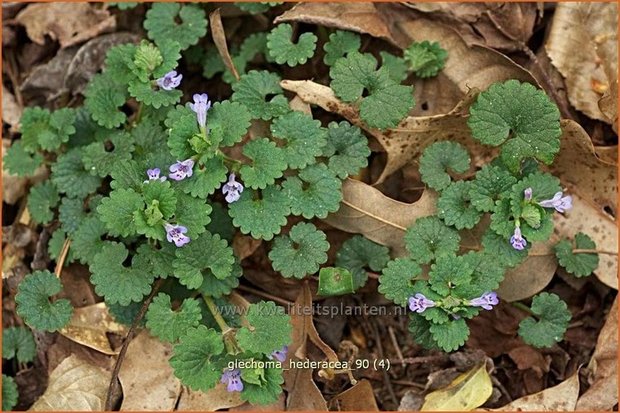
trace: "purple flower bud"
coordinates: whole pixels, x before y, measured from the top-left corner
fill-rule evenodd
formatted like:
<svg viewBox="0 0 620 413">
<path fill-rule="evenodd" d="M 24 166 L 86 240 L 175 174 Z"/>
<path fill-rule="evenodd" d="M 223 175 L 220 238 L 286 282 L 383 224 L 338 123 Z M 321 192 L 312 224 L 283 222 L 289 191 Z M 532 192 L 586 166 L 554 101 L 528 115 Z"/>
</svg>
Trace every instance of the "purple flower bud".
<svg viewBox="0 0 620 413">
<path fill-rule="evenodd" d="M 435 306 L 435 302 L 426 298 L 422 293 L 416 293 L 415 296 L 409 298 L 409 306 L 410 310 L 415 312 L 420 313 L 424 312 L 427 308 Z"/>
<path fill-rule="evenodd" d="M 159 168 L 155 168 L 151 169 L 147 169 L 147 175 L 149 179 L 144 181 L 144 183 L 148 183 L 151 181 L 158 180 L 162 182 L 167 180 L 167 176 L 161 176 L 160 178 L 160 172 L 161 172 Z"/>
<path fill-rule="evenodd" d="M 514 232 L 513 236 L 510 238 L 510 242 L 513 248 L 517 250 L 523 250 L 527 245 L 527 241 L 522 236 L 521 231 L 519 226 L 516 226 Z"/>
<path fill-rule="evenodd" d="M 561 192 L 557 192 L 552 199 L 544 200 L 539 202 L 539 205 L 545 208 L 555 208 L 555 210 L 561 213 L 572 208 L 572 196 L 561 196 L 564 194 Z"/>
<path fill-rule="evenodd" d="M 226 384 L 227 384 L 227 391 L 230 392 L 236 392 L 234 391 L 240 392 L 243 390 L 244 386 L 241 380 L 241 374 L 239 369 L 227 369 L 222 374 L 220 382 Z"/>
<path fill-rule="evenodd" d="M 275 359 L 282 363 L 286 360 L 288 351 L 288 347 L 286 344 L 282 349 L 278 350 L 276 350 L 267 357 L 271 360 Z"/>
<path fill-rule="evenodd" d="M 486 292 L 479 297 L 469 301 L 469 305 L 476 307 L 481 307 L 486 310 L 492 310 L 493 306 L 498 304 L 499 300 L 495 292 Z"/>
<path fill-rule="evenodd" d="M 170 172 L 169 177 L 174 180 L 179 181 L 192 176 L 193 172 L 194 161 L 190 158 L 183 161 L 178 161 L 169 167 Z"/>
<path fill-rule="evenodd" d="M 173 70 L 164 75 L 163 77 L 156 80 L 157 85 L 162 89 L 168 91 L 175 89 L 179 86 L 183 76 L 181 73 L 177 77 L 177 72 Z"/>
<path fill-rule="evenodd" d="M 165 222 L 164 226 L 167 234 L 167 241 L 175 243 L 176 247 L 181 247 L 190 242 L 192 240 L 188 236 L 184 235 L 188 231 L 186 227 L 178 225 L 173 225 Z"/>
<path fill-rule="evenodd" d="M 531 201 L 533 193 L 532 189 L 533 188 L 529 187 L 524 190 L 524 199 L 527 201 Z"/>
<path fill-rule="evenodd" d="M 233 172 L 229 176 L 228 182 L 222 186 L 222 192 L 225 196 L 226 202 L 231 203 L 237 201 L 240 197 L 244 189 L 243 185 L 235 180 L 236 176 Z"/>
<path fill-rule="evenodd" d="M 197 120 L 200 128 L 206 128 L 207 114 L 208 110 L 211 108 L 211 104 L 206 93 L 201 94 L 193 94 L 194 103 L 189 104 L 190 109 L 197 114 Z"/>
</svg>

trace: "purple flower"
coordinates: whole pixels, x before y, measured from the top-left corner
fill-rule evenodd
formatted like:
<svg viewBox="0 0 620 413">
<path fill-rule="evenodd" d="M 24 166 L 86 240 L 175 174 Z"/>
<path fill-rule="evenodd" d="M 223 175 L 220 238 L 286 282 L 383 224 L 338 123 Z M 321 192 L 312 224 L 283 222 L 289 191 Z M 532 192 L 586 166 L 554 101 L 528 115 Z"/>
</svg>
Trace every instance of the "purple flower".
<svg viewBox="0 0 620 413">
<path fill-rule="evenodd" d="M 267 357 L 271 360 L 275 358 L 277 360 L 282 363 L 286 360 L 288 351 L 288 347 L 286 344 L 282 349 L 278 350 L 276 350 Z"/>
<path fill-rule="evenodd" d="M 151 169 L 147 169 L 147 175 L 149 179 L 144 181 L 144 183 L 147 183 L 151 181 L 157 180 L 162 181 L 160 182 L 166 181 L 167 177 L 165 176 L 161 176 L 160 178 L 160 172 L 161 172 L 159 168 L 155 168 Z"/>
<path fill-rule="evenodd" d="M 175 89 L 179 86 L 183 76 L 181 73 L 177 77 L 177 72 L 173 70 L 164 75 L 163 77 L 156 80 L 157 85 L 162 89 L 168 91 Z"/>
<path fill-rule="evenodd" d="M 524 190 L 524 199 L 527 201 L 531 201 L 533 193 L 532 189 L 533 188 L 529 187 Z"/>
<path fill-rule="evenodd" d="M 510 238 L 510 242 L 513 248 L 517 250 L 523 250 L 527 245 L 527 241 L 522 236 L 521 231 L 519 226 L 516 226 L 514 232 L 513 236 Z"/>
<path fill-rule="evenodd" d="M 240 197 L 240 196 L 244 189 L 243 185 L 235 180 L 236 176 L 233 172 L 229 176 L 228 182 L 222 186 L 222 192 L 225 196 L 226 202 L 231 203 L 237 201 Z"/>
<path fill-rule="evenodd" d="M 169 167 L 170 172 L 169 177 L 174 180 L 179 181 L 183 180 L 187 177 L 191 177 L 193 173 L 192 169 L 194 165 L 194 161 L 190 158 L 183 161 L 178 161 Z"/>
<path fill-rule="evenodd" d="M 539 205 L 545 208 L 555 208 L 555 210 L 561 213 L 565 212 L 567 210 L 572 208 L 572 199 L 571 195 L 562 197 L 563 193 L 561 192 L 557 192 L 552 199 L 544 200 L 539 202 Z"/>
<path fill-rule="evenodd" d="M 486 292 L 479 297 L 469 301 L 469 305 L 476 307 L 481 307 L 486 310 L 492 310 L 493 306 L 498 304 L 499 300 L 495 292 Z"/>
<path fill-rule="evenodd" d="M 435 306 L 435 302 L 426 298 L 422 293 L 416 293 L 415 296 L 409 298 L 409 306 L 410 310 L 415 312 L 420 313 L 424 312 L 427 308 Z"/>
<path fill-rule="evenodd" d="M 167 234 L 167 240 L 170 242 L 174 242 L 177 247 L 181 247 L 190 242 L 191 239 L 184 234 L 188 231 L 186 227 L 178 225 L 173 225 L 165 222 L 164 226 Z"/>
<path fill-rule="evenodd" d="M 240 392 L 243 390 L 244 386 L 241 380 L 241 374 L 239 369 L 232 369 L 234 370 L 227 369 L 222 374 L 220 382 L 226 384 L 227 384 L 227 391 L 230 392 L 236 392 L 234 391 Z"/>
<path fill-rule="evenodd" d="M 211 104 L 206 93 L 201 94 L 193 94 L 194 103 L 189 104 L 190 109 L 197 114 L 197 120 L 199 125 L 201 129 L 206 127 L 207 115 L 207 111 L 211 108 Z"/>
</svg>

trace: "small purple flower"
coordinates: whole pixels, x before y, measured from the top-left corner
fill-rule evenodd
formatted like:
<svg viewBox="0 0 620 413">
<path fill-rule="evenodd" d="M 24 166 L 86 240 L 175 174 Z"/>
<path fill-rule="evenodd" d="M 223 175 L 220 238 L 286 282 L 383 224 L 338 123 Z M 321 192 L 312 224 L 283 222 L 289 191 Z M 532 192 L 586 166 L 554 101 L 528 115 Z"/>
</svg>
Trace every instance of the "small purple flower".
<svg viewBox="0 0 620 413">
<path fill-rule="evenodd" d="M 149 179 L 144 181 L 144 183 L 148 183 L 151 181 L 159 180 L 160 182 L 166 181 L 167 177 L 165 176 L 160 176 L 160 172 L 161 172 L 159 168 L 155 168 L 151 169 L 147 169 L 147 175 Z"/>
<path fill-rule="evenodd" d="M 172 90 L 178 87 L 184 75 L 180 74 L 179 73 L 177 77 L 177 72 L 173 70 L 164 75 L 163 77 L 156 80 L 157 85 L 162 89 L 168 91 Z"/>
<path fill-rule="evenodd" d="M 228 182 L 222 186 L 222 192 L 225 196 L 226 202 L 231 203 L 237 201 L 240 197 L 244 189 L 243 185 L 235 180 L 236 176 L 233 172 L 229 176 Z"/>
<path fill-rule="evenodd" d="M 486 310 L 492 310 L 493 306 L 498 304 L 499 300 L 495 292 L 486 292 L 479 297 L 469 301 L 469 305 L 476 307 L 481 307 Z"/>
<path fill-rule="evenodd" d="M 539 202 L 539 205 L 545 208 L 555 208 L 555 210 L 561 213 L 565 212 L 567 210 L 572 208 L 572 198 L 570 195 L 562 197 L 563 192 L 557 192 L 552 199 L 544 200 Z"/>
<path fill-rule="evenodd" d="M 278 350 L 276 350 L 267 357 L 271 360 L 275 359 L 282 363 L 286 360 L 288 351 L 288 347 L 286 344 L 282 349 Z"/>
<path fill-rule="evenodd" d="M 177 247 L 181 247 L 190 242 L 192 240 L 188 236 L 184 235 L 188 231 L 186 227 L 179 225 L 173 225 L 165 222 L 164 226 L 167 234 L 167 240 L 170 242 L 174 242 Z"/>
<path fill-rule="evenodd" d="M 521 231 L 519 226 L 516 226 L 514 232 L 513 236 L 510 238 L 510 242 L 513 248 L 517 250 L 523 250 L 527 245 L 527 241 L 522 236 Z"/>
<path fill-rule="evenodd" d="M 174 180 L 179 181 L 192 176 L 193 172 L 194 161 L 190 158 L 183 161 L 178 161 L 169 167 L 170 172 L 169 177 Z"/>
<path fill-rule="evenodd" d="M 241 374 L 239 369 L 232 369 L 234 370 L 227 369 L 222 374 L 220 382 L 226 384 L 227 384 L 227 391 L 230 392 L 236 392 L 234 391 L 240 392 L 243 390 L 244 386 L 241 380 Z"/>
<path fill-rule="evenodd" d="M 200 127 L 202 129 L 206 127 L 207 115 L 208 110 L 211 108 L 211 101 L 209 101 L 208 96 L 205 92 L 201 94 L 193 94 L 194 103 L 189 104 L 190 109 L 197 114 L 197 120 Z"/>
<path fill-rule="evenodd" d="M 415 296 L 409 298 L 409 306 L 410 310 L 419 313 L 423 312 L 428 308 L 435 306 L 435 302 L 426 298 L 422 293 L 416 293 Z"/>
<path fill-rule="evenodd" d="M 529 187 L 524 190 L 524 199 L 527 201 L 531 201 L 532 199 L 533 192 L 531 187 Z"/>
</svg>

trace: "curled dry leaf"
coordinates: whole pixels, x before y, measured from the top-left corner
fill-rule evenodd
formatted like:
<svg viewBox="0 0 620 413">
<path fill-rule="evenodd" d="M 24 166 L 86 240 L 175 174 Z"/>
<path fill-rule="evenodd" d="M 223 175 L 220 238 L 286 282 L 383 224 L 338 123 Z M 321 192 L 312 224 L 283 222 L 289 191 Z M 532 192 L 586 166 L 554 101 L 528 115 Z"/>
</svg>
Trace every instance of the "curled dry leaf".
<svg viewBox="0 0 620 413">
<path fill-rule="evenodd" d="M 10 126 L 12 130 L 16 129 L 19 123 L 22 114 L 23 108 L 20 107 L 17 102 L 14 95 L 2 85 L 2 120 Z"/>
<path fill-rule="evenodd" d="M 16 16 L 15 21 L 24 26 L 29 38 L 34 42 L 41 45 L 45 44 L 45 36 L 49 35 L 53 40 L 58 40 L 62 49 L 77 44 L 112 30 L 116 28 L 116 19 L 108 10 L 96 8 L 88 3 L 76 3 L 67 8 L 67 3 L 42 3 L 38 4 L 30 4 Z"/>
<path fill-rule="evenodd" d="M 618 133 L 618 89 L 618 82 L 616 78 L 611 84 L 609 88 L 601 98 L 598 102 L 599 109 L 607 118 L 609 123 L 611 123 L 613 130 Z"/>
<path fill-rule="evenodd" d="M 229 52 L 226 40 L 226 36 L 220 14 L 220 9 L 215 9 L 209 16 L 212 37 L 218 51 L 224 63 L 230 72 L 232 73 L 236 80 L 239 80 L 239 75 Z"/>
<path fill-rule="evenodd" d="M 178 402 L 177 411 L 213 411 L 232 408 L 239 406 L 245 403 L 240 397 L 240 392 L 228 392 L 224 384 L 218 383 L 214 388 L 207 392 L 194 391 L 184 386 Z"/>
<path fill-rule="evenodd" d="M 375 398 L 372 386 L 368 380 L 363 379 L 352 387 L 337 395 L 332 399 L 330 401 L 330 406 L 336 410 L 341 411 L 379 411 Z"/>
<path fill-rule="evenodd" d="M 582 3 L 558 3 L 556 7 L 548 38 L 545 47 L 553 63 L 565 78 L 570 102 L 578 109 L 592 118 L 611 123 L 610 119 L 600 109 L 598 103 L 601 97 L 617 79 L 617 62 L 618 58 L 617 43 L 617 32 L 618 10 L 616 3 L 590 2 Z M 613 95 L 615 100 L 618 95 Z"/>
<path fill-rule="evenodd" d="M 67 326 L 60 330 L 60 334 L 78 343 L 101 352 L 105 354 L 112 355 L 118 354 L 118 351 L 113 350 L 106 334 L 111 333 L 122 335 L 127 331 L 123 325 L 116 323 L 109 313 L 107 307 L 104 302 L 96 304 L 75 309 L 72 317 Z"/>
<path fill-rule="evenodd" d="M 71 355 L 62 361 L 50 375 L 48 387 L 45 392 L 33 405 L 30 410 L 35 411 L 103 411 L 106 394 L 111 376 L 112 374 L 98 367 L 91 365 L 74 355 Z"/>
<path fill-rule="evenodd" d="M 546 389 L 540 392 L 522 397 L 500 408 L 490 410 L 493 411 L 574 411 L 579 393 L 579 371 L 566 380 L 558 385 Z"/>
<path fill-rule="evenodd" d="M 140 334 L 133 339 L 130 344 L 118 375 L 123 391 L 123 401 L 121 407 L 121 411 L 170 411 L 174 409 L 181 390 L 181 382 L 175 377 L 168 360 L 171 353 L 171 346 L 149 335 L 144 329 Z"/>
<path fill-rule="evenodd" d="M 576 410 L 583 411 L 598 411 L 611 410 L 618 402 L 618 355 L 617 351 L 618 347 L 618 300 L 616 298 L 605 323 L 599 335 L 596 346 L 588 367 L 592 374 L 590 378 L 591 386 L 577 401 Z"/>
<path fill-rule="evenodd" d="M 403 238 L 406 228 L 419 218 L 434 214 L 437 195 L 434 191 L 428 190 L 424 192 L 419 200 L 411 204 L 400 202 L 386 196 L 378 190 L 365 183 L 351 179 L 346 179 L 342 185 L 343 200 L 338 211 L 328 216 L 324 221 L 336 228 L 344 231 L 362 234 L 369 239 L 383 245 L 390 247 L 396 255 L 401 255 L 405 252 Z"/>
<path fill-rule="evenodd" d="M 455 379 L 446 387 L 432 392 L 426 395 L 421 411 L 467 411 L 475 409 L 485 403 L 491 395 L 493 388 L 490 377 L 487 371 L 486 363 L 483 363 L 460 375 Z"/>
<path fill-rule="evenodd" d="M 299 3 L 275 19 L 274 23 L 289 22 L 301 22 L 314 24 L 357 32 L 367 34 L 393 42 L 389 29 L 385 21 L 377 11 L 375 4 L 367 2 L 335 3 L 310 2 Z"/>
</svg>

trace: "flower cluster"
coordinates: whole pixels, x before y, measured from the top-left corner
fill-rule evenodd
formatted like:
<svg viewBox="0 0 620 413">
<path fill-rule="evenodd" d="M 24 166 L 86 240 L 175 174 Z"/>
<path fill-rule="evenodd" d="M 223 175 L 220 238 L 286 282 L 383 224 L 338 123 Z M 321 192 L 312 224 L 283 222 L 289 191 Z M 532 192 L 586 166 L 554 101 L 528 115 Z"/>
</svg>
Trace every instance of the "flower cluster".
<svg viewBox="0 0 620 413">
<path fill-rule="evenodd" d="M 422 313 L 427 309 L 432 307 L 441 306 L 441 304 L 429 299 L 423 293 L 416 293 L 415 295 L 409 298 L 409 309 L 414 312 L 418 313 Z M 493 306 L 498 305 L 499 301 L 496 292 L 486 292 L 479 297 L 463 302 L 463 304 L 475 307 L 480 307 L 486 310 L 492 310 Z"/>
</svg>

